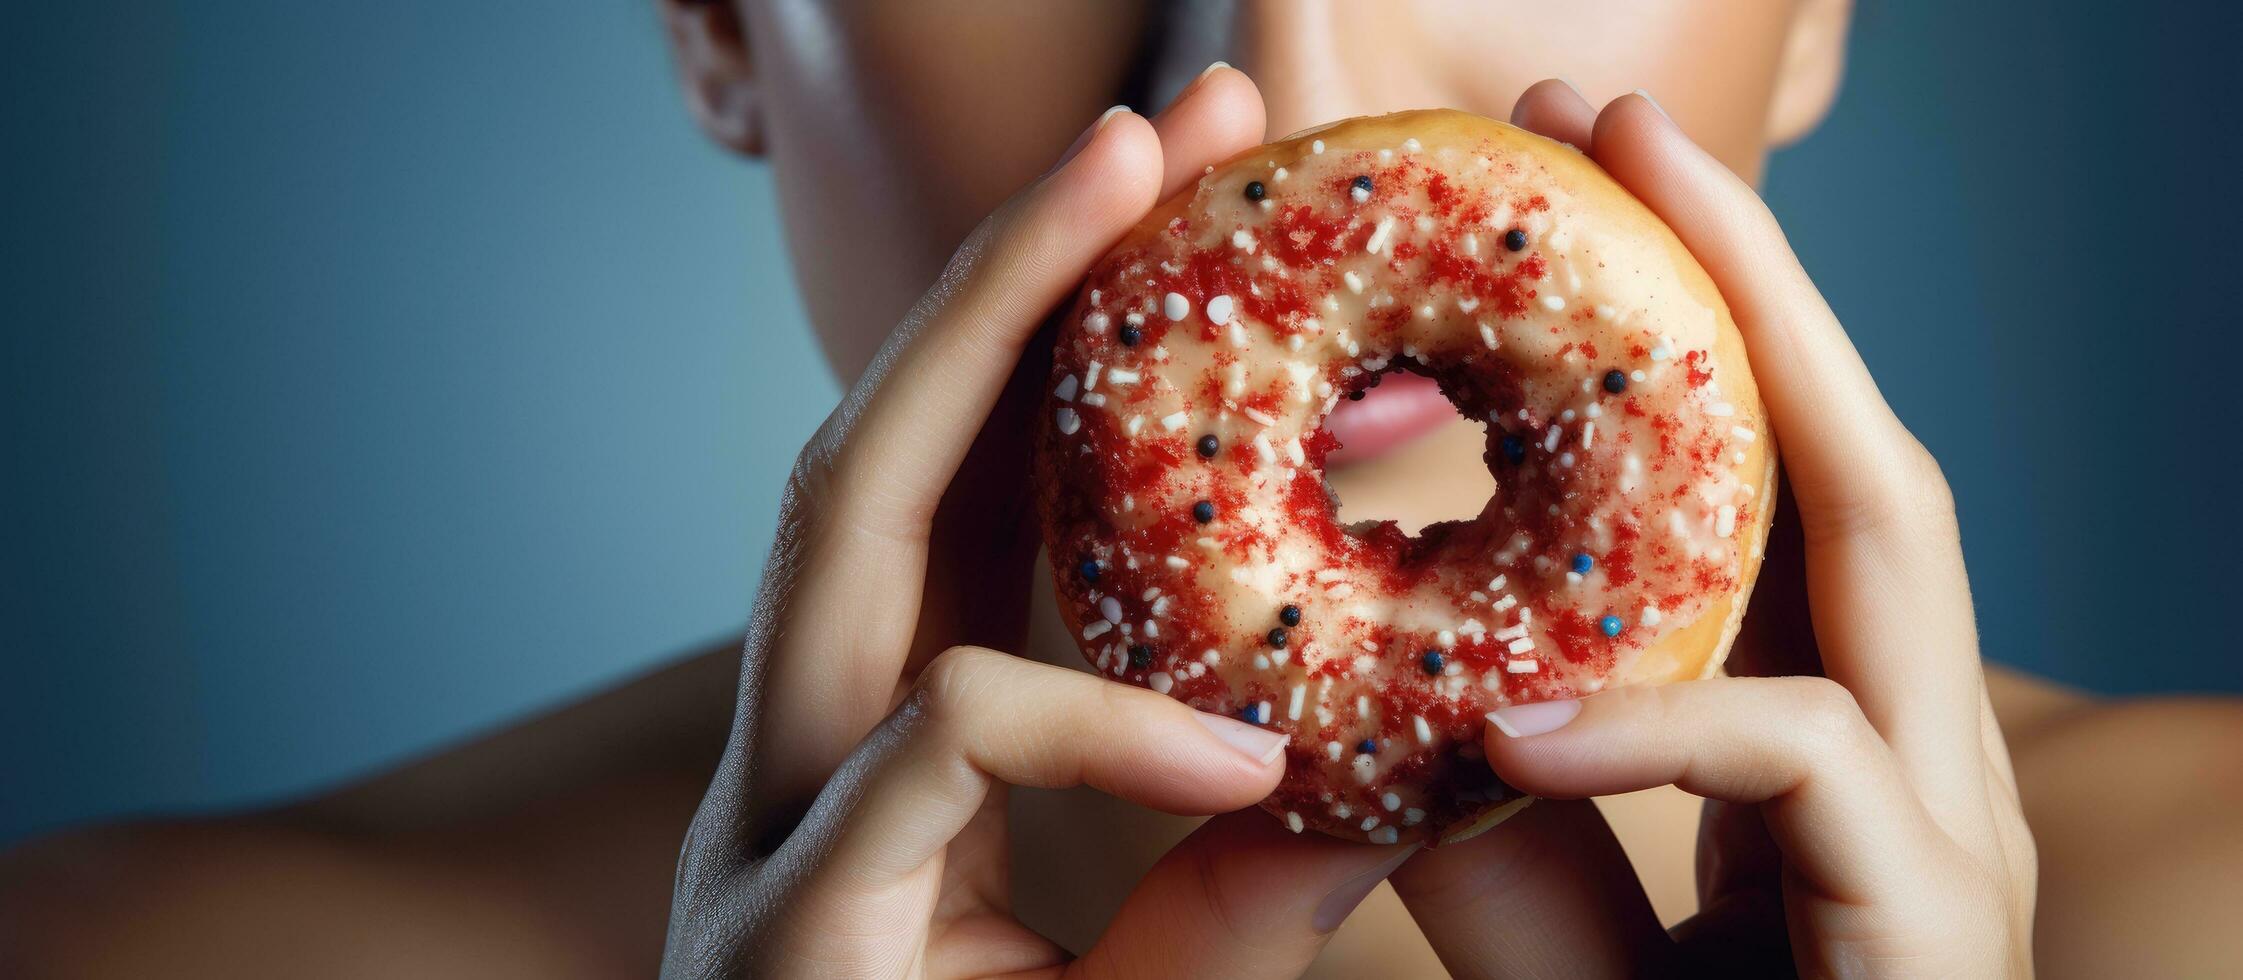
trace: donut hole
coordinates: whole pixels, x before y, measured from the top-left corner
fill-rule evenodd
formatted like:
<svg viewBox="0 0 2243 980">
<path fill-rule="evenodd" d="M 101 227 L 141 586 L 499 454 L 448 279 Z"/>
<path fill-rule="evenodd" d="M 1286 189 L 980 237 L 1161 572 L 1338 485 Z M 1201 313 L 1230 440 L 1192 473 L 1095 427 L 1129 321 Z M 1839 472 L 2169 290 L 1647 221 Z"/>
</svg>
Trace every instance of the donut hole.
<svg viewBox="0 0 2243 980">
<path fill-rule="evenodd" d="M 1447 389 L 1417 364 L 1392 365 L 1363 386 L 1369 393 L 1362 403 L 1343 402 L 1337 412 L 1356 412 L 1358 417 L 1331 428 L 1344 444 L 1349 423 L 1382 411 L 1404 416 L 1407 428 L 1423 430 L 1371 458 L 1334 466 L 1326 471 L 1325 482 L 1337 504 L 1335 520 L 1358 538 L 1384 536 L 1378 526 L 1390 524 L 1396 532 L 1417 542 L 1429 526 L 1453 522 L 1471 522 L 1481 515 L 1497 489 L 1496 481 L 1484 461 L 1487 423 L 1461 411 Z"/>
</svg>

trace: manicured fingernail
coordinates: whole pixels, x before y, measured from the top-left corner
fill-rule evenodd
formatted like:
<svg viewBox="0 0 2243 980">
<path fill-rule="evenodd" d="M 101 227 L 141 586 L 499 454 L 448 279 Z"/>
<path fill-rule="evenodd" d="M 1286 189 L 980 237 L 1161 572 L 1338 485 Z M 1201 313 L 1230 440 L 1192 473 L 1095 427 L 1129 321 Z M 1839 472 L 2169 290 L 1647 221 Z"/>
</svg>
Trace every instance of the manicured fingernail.
<svg viewBox="0 0 2243 980">
<path fill-rule="evenodd" d="M 1082 133 L 1078 137 L 1047 173 L 1054 172 L 1063 167 L 1076 156 L 1107 123 L 1118 114 L 1129 112 L 1130 108 L 1125 105 L 1115 105 L 1106 110 Z"/>
<path fill-rule="evenodd" d="M 1632 91 L 1650 104 L 1659 112 L 1661 116 L 1667 118 L 1671 123 L 1672 117 L 1656 99 L 1646 89 L 1638 88 Z"/>
<path fill-rule="evenodd" d="M 1276 760 L 1287 742 L 1285 735 L 1224 716 L 1205 712 L 1196 712 L 1195 716 L 1200 723 L 1225 743 L 1263 767 Z"/>
<path fill-rule="evenodd" d="M 1486 720 L 1509 738 L 1522 738 L 1548 733 L 1566 725 L 1580 713 L 1582 703 L 1576 698 L 1506 706 L 1487 713 Z"/>
<path fill-rule="evenodd" d="M 1312 917 L 1312 928 L 1319 933 L 1334 932 L 1377 886 L 1423 847 L 1422 843 L 1414 843 L 1400 849 L 1379 865 L 1348 879 L 1328 894 L 1317 906 Z"/>
<path fill-rule="evenodd" d="M 1556 76 L 1556 80 L 1560 82 L 1577 96 L 1581 96 L 1584 102 L 1587 101 L 1585 97 L 1578 86 L 1569 79 L 1563 76 Z"/>
<path fill-rule="evenodd" d="M 1202 70 L 1195 78 L 1195 82 L 1202 80 L 1219 69 L 1232 67 L 1225 61 L 1218 60 L 1211 63 Z"/>
</svg>

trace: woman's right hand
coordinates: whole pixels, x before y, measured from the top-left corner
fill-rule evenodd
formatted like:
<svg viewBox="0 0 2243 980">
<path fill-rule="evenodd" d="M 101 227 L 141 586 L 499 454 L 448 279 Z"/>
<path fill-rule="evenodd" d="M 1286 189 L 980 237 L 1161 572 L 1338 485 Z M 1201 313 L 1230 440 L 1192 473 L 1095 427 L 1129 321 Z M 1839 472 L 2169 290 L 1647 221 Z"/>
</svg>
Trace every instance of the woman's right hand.
<svg viewBox="0 0 2243 980">
<path fill-rule="evenodd" d="M 1153 121 L 1119 110 L 1101 116 L 1060 165 L 978 227 L 799 458 L 750 630 L 729 749 L 689 830 L 679 866 L 664 967 L 665 976 L 1069 973 L 1297 976 L 1351 909 L 1414 850 L 1289 835 L 1261 812 L 1213 819 L 1167 855 L 1138 887 L 1096 946 L 1076 961 L 1011 914 L 1004 787 L 1086 785 L 1171 813 L 1208 814 L 1247 808 L 1271 791 L 1283 772 L 1281 735 L 1087 673 L 1051 667 L 964 643 L 987 625 L 991 609 L 1018 609 L 1005 568 L 1026 514 L 984 504 L 991 540 L 959 540 L 958 523 L 936 518 L 966 488 L 1006 468 L 967 463 L 1004 438 L 989 418 L 1039 326 L 1105 250 L 1162 198 L 1198 178 L 1204 167 L 1261 142 L 1262 100 L 1243 74 L 1217 66 Z M 993 595 L 980 606 L 929 597 L 975 594 L 956 579 L 968 577 Z M 1024 466 L 997 476 L 1017 485 Z"/>
</svg>

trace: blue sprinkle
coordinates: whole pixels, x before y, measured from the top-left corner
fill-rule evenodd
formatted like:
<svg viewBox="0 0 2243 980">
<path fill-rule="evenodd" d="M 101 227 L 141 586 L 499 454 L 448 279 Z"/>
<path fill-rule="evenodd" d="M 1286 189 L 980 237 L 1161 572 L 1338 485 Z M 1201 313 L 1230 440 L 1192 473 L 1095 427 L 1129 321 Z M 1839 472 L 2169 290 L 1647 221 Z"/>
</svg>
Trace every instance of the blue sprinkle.
<svg viewBox="0 0 2243 980">
<path fill-rule="evenodd" d="M 1445 660 L 1442 654 L 1437 650 L 1427 650 L 1421 658 L 1422 669 L 1429 675 L 1439 675 L 1445 667 Z"/>
<path fill-rule="evenodd" d="M 1627 386 L 1628 376 L 1619 370 L 1615 369 L 1607 371 L 1602 380 L 1602 385 L 1605 391 L 1615 394 L 1623 393 Z"/>
<path fill-rule="evenodd" d="M 1605 615 L 1600 621 L 1600 628 L 1607 637 L 1616 637 L 1623 631 L 1624 625 L 1619 617 L 1612 615 Z"/>
<path fill-rule="evenodd" d="M 1367 194 L 1371 192 L 1374 186 L 1371 178 L 1367 175 L 1357 175 L 1351 182 L 1351 189 L 1361 191 Z"/>
<path fill-rule="evenodd" d="M 1194 518 L 1198 523 L 1205 524 L 1213 521 L 1216 513 L 1214 505 L 1210 501 L 1202 500 L 1194 504 L 1192 512 Z"/>
<path fill-rule="evenodd" d="M 1262 721 L 1259 716 L 1259 704 L 1249 704 L 1240 710 L 1240 717 L 1245 721 L 1251 724 L 1261 724 Z"/>
<path fill-rule="evenodd" d="M 1372 739 L 1365 739 L 1356 747 L 1359 754 L 1375 754 L 1378 748 L 1376 741 Z"/>
<path fill-rule="evenodd" d="M 1515 465 L 1523 462 L 1526 455 L 1525 443 L 1518 437 L 1514 435 L 1506 434 L 1501 441 L 1501 446 L 1504 456 L 1509 463 Z"/>
<path fill-rule="evenodd" d="M 1593 557 L 1586 553 L 1578 553 L 1573 557 L 1572 570 L 1576 573 L 1585 575 L 1590 572 L 1594 565 Z"/>
<path fill-rule="evenodd" d="M 1080 575 L 1085 581 L 1094 582 L 1098 580 L 1100 573 L 1099 566 L 1095 560 L 1086 559 L 1080 565 L 1078 569 Z"/>
</svg>

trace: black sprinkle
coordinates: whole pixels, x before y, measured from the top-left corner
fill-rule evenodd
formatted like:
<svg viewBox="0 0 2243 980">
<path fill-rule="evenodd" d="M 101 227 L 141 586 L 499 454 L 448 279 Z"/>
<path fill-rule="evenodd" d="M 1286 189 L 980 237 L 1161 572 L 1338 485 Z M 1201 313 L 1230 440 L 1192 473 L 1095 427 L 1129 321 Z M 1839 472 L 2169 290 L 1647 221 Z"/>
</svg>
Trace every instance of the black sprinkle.
<svg viewBox="0 0 2243 980">
<path fill-rule="evenodd" d="M 1615 369 L 1609 371 L 1603 376 L 1602 385 L 1607 392 L 1615 394 L 1623 393 L 1626 388 L 1628 380 L 1626 374 L 1619 370 Z"/>
<path fill-rule="evenodd" d="M 1365 392 L 1360 389 L 1350 391 L 1347 395 L 1348 400 L 1359 401 L 1364 397 Z"/>
<path fill-rule="evenodd" d="M 1509 250 L 1515 252 L 1524 250 L 1528 243 L 1527 235 L 1523 230 L 1514 228 L 1508 231 L 1504 238 L 1505 247 Z"/>
<path fill-rule="evenodd" d="M 1244 193 L 1247 200 L 1251 202 L 1260 202 L 1266 195 L 1265 185 L 1259 181 L 1249 181 L 1245 186 Z"/>
<path fill-rule="evenodd" d="M 1267 635 L 1268 644 L 1274 648 L 1282 648 L 1286 646 L 1288 635 L 1286 630 L 1282 628 L 1273 628 Z"/>
<path fill-rule="evenodd" d="M 1194 503 L 1192 513 L 1194 518 L 1198 523 L 1205 524 L 1213 521 L 1216 513 L 1214 505 L 1209 501 L 1202 500 Z"/>
<path fill-rule="evenodd" d="M 1422 668 L 1427 675 L 1440 675 L 1445 667 L 1445 657 L 1437 650 L 1428 650 L 1423 655 L 1421 659 Z"/>
<path fill-rule="evenodd" d="M 1135 326 L 1126 324 L 1118 330 L 1118 338 L 1124 346 L 1135 346 L 1141 341 L 1141 329 Z"/>
<path fill-rule="evenodd" d="M 1196 450 L 1202 458 L 1213 458 L 1219 452 L 1220 444 L 1218 437 L 1212 434 L 1205 434 L 1198 440 Z"/>
<path fill-rule="evenodd" d="M 1504 457 L 1510 464 L 1517 465 L 1524 461 L 1526 454 L 1525 443 L 1515 435 L 1507 434 L 1502 437 L 1501 446 Z"/>
<path fill-rule="evenodd" d="M 1301 611 L 1297 605 L 1288 604 L 1282 607 L 1279 614 L 1280 621 L 1287 627 L 1298 626 L 1302 619 Z"/>
<path fill-rule="evenodd" d="M 1100 568 L 1095 560 L 1084 559 L 1078 567 L 1078 572 L 1083 579 L 1088 582 L 1096 582 L 1100 575 Z"/>
<path fill-rule="evenodd" d="M 1359 175 L 1352 179 L 1351 185 L 1353 189 L 1362 191 L 1366 194 L 1372 192 L 1374 186 L 1371 178 L 1367 175 Z"/>
<path fill-rule="evenodd" d="M 1143 645 L 1130 645 L 1128 652 L 1130 668 L 1142 670 L 1150 667 L 1152 663 L 1152 654 L 1149 648 Z"/>
</svg>

